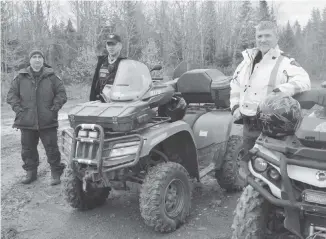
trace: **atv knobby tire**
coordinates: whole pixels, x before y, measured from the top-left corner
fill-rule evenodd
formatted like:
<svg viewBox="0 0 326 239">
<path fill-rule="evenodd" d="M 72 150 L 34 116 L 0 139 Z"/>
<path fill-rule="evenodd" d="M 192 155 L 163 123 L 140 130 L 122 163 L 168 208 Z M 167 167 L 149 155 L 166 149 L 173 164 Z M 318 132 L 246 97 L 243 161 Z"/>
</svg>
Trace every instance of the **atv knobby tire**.
<svg viewBox="0 0 326 239">
<path fill-rule="evenodd" d="M 67 180 L 65 184 L 65 194 L 66 200 L 69 204 L 71 207 L 82 210 L 86 210 L 95 208 L 104 204 L 110 192 L 110 188 L 103 188 L 93 189 L 92 192 L 84 192 L 82 188 L 82 181 L 76 176 L 74 174 L 72 169 L 68 169 L 66 172 Z"/>
<path fill-rule="evenodd" d="M 226 147 L 226 151 L 223 158 L 224 162 L 222 164 L 221 168 L 215 171 L 215 177 L 220 186 L 228 192 L 237 191 L 242 190 L 245 185 L 245 183 L 241 178 L 239 174 L 239 167 L 240 159 L 243 153 L 243 140 L 241 136 L 236 135 L 232 135 L 229 139 Z"/>
<path fill-rule="evenodd" d="M 180 164 L 172 162 L 168 162 L 159 164 L 151 168 L 146 176 L 140 192 L 140 209 L 141 215 L 148 226 L 153 227 L 155 231 L 164 232 L 170 232 L 175 230 L 185 222 L 186 218 L 190 213 L 191 201 L 191 187 L 187 170 Z M 171 206 L 171 200 L 173 205 Z"/>
<path fill-rule="evenodd" d="M 269 208 L 272 205 L 262 197 L 264 196 L 261 195 L 249 185 L 244 189 L 244 190 L 238 201 L 235 211 L 235 215 L 233 220 L 232 229 L 232 239 L 266 239 L 266 235 L 267 219 L 269 212 Z"/>
</svg>

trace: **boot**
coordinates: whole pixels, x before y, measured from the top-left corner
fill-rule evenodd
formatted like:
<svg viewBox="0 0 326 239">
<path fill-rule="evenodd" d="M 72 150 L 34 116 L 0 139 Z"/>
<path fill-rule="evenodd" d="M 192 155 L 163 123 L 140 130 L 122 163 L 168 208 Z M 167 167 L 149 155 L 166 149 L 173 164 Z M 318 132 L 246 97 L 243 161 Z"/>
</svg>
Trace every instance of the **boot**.
<svg viewBox="0 0 326 239">
<path fill-rule="evenodd" d="M 57 185 L 61 183 L 60 177 L 61 177 L 62 172 L 52 171 L 51 172 L 51 176 L 52 176 L 50 184 L 53 186 L 53 185 Z"/>
<path fill-rule="evenodd" d="M 26 171 L 26 175 L 24 180 L 22 180 L 22 183 L 25 184 L 29 184 L 37 179 L 37 170 L 28 170 L 30 171 Z"/>
</svg>

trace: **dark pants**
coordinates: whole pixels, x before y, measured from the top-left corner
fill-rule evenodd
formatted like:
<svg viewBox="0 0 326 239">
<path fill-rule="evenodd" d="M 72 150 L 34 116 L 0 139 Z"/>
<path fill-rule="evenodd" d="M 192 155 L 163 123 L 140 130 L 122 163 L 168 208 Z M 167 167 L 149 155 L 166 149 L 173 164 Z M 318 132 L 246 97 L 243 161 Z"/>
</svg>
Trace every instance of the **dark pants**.
<svg viewBox="0 0 326 239">
<path fill-rule="evenodd" d="M 49 128 L 47 129 L 37 130 L 21 129 L 21 140 L 22 150 L 21 154 L 23 162 L 24 162 L 23 166 L 22 166 L 24 170 L 28 171 L 32 170 L 36 170 L 39 164 L 39 156 L 37 148 L 38 143 L 40 138 L 45 149 L 47 157 L 47 160 L 51 167 L 51 171 L 58 172 L 62 173 L 65 166 L 61 162 L 61 155 L 58 146 L 57 128 Z"/>
<path fill-rule="evenodd" d="M 260 126 L 259 128 L 256 118 L 248 118 L 244 117 L 243 124 L 243 145 L 245 153 L 246 155 L 250 149 L 252 149 L 255 144 L 255 142 L 259 136 L 261 132 Z"/>
</svg>

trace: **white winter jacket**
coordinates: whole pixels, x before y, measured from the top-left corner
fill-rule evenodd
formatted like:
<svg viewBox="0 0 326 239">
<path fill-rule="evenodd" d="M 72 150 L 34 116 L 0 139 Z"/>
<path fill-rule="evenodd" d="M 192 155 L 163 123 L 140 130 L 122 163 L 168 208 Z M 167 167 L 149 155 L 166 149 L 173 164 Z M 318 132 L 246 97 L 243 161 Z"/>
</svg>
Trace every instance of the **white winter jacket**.
<svg viewBox="0 0 326 239">
<path fill-rule="evenodd" d="M 292 96 L 297 93 L 309 90 L 311 89 L 311 85 L 309 76 L 305 70 L 300 66 L 296 62 L 293 58 L 289 58 L 283 55 L 281 50 L 277 46 L 267 52 L 259 63 L 257 63 L 252 72 L 253 62 L 259 50 L 255 48 L 246 50 L 242 52 L 244 59 L 239 65 L 234 73 L 233 78 L 230 84 L 231 88 L 230 97 L 230 106 L 232 110 L 235 105 L 239 105 L 240 111 L 243 115 L 250 116 L 255 115 L 259 104 L 273 89 L 278 88 L 283 92 Z"/>
</svg>

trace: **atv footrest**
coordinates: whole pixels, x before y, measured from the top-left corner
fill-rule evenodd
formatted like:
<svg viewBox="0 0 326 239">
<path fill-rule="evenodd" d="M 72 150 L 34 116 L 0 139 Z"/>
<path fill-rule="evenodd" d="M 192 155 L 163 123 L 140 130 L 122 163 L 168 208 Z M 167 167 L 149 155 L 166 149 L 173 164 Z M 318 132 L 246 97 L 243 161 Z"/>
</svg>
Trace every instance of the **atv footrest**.
<svg viewBox="0 0 326 239">
<path fill-rule="evenodd" d="M 207 175 L 209 173 L 215 170 L 215 165 L 214 163 L 210 163 L 210 165 L 201 170 L 199 176 L 200 174 L 200 179 Z"/>
</svg>

